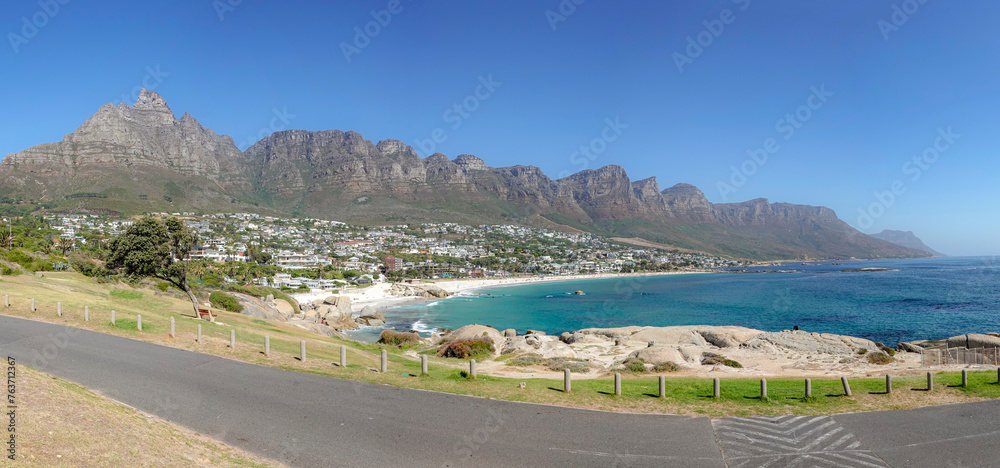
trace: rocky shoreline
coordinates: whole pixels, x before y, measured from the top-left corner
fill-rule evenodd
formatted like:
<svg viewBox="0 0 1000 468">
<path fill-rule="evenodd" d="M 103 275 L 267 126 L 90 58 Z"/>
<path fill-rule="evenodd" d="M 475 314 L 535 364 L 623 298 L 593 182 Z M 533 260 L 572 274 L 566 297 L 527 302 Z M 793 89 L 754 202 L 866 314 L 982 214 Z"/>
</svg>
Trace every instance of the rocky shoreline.
<svg viewBox="0 0 1000 468">
<path fill-rule="evenodd" d="M 564 366 L 570 365 L 586 378 L 630 366 L 635 371 L 641 366 L 648 370 L 668 369 L 680 375 L 779 376 L 870 376 L 891 373 L 900 375 L 917 373 L 927 367 L 966 366 L 944 356 L 949 351 L 984 348 L 992 351 L 991 358 L 975 359 L 973 363 L 995 365 L 1000 355 L 1000 333 L 961 335 L 944 339 L 903 342 L 891 347 L 869 340 L 850 336 L 794 330 L 771 332 L 735 326 L 700 326 L 588 328 L 553 336 L 537 331 L 498 330 L 484 325 L 467 325 L 456 330 L 432 334 L 430 338 L 411 337 L 425 347 L 441 347 L 456 340 L 488 338 L 493 344 L 494 358 L 480 364 L 482 370 L 498 376 L 520 376 L 557 377 Z M 397 306 L 404 302 L 436 300 L 494 284 L 452 281 L 435 284 L 396 284 L 354 295 L 339 295 L 300 301 L 298 314 L 282 301 L 273 299 L 249 301 L 241 296 L 241 302 L 252 305 L 246 313 L 289 323 L 323 335 L 349 338 L 343 332 L 385 325 L 386 300 Z M 924 353 L 934 358 L 924 359 Z"/>
<path fill-rule="evenodd" d="M 807 377 L 898 375 L 913 374 L 923 371 L 921 351 L 963 347 L 992 349 L 1000 346 L 1000 334 L 987 335 L 969 334 L 942 340 L 902 343 L 893 348 L 870 340 L 849 336 L 793 330 L 770 332 L 735 326 L 700 326 L 589 328 L 554 336 L 536 330 L 520 334 L 510 329 L 502 331 L 483 325 L 468 325 L 457 330 L 425 340 L 427 345 L 442 346 L 455 340 L 487 338 L 494 343 L 494 357 L 502 359 L 483 362 L 479 367 L 492 375 L 513 377 L 527 375 L 555 378 L 561 375 L 561 367 L 572 364 L 581 378 L 594 377 L 627 367 L 642 365 L 648 371 L 666 370 L 679 375 L 703 375 L 738 377 Z M 960 364 L 935 364 L 930 367 L 968 367 Z M 519 356 L 531 356 L 529 360 L 515 359 Z M 520 362 L 529 362 L 529 366 L 513 365 Z"/>
</svg>

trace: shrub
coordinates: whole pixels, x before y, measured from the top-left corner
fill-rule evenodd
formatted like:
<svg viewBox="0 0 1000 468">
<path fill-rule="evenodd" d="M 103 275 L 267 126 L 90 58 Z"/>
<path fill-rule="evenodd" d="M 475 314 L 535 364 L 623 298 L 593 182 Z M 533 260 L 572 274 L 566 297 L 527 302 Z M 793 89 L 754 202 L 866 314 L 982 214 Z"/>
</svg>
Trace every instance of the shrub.
<svg viewBox="0 0 1000 468">
<path fill-rule="evenodd" d="M 167 292 L 171 285 L 171 283 L 164 281 L 157 283 L 155 287 L 161 291 L 162 292 Z"/>
<path fill-rule="evenodd" d="M 481 358 L 493 354 L 495 350 L 492 340 L 488 338 L 474 338 L 466 339 L 454 340 L 441 346 L 438 351 L 438 357 L 451 357 L 464 359 L 473 358 Z"/>
<path fill-rule="evenodd" d="M 863 349 L 859 349 L 857 352 L 858 355 L 864 355 L 868 353 L 868 349 L 866 348 L 861 348 Z"/>
<path fill-rule="evenodd" d="M 567 369 L 575 373 L 587 373 L 594 369 L 592 365 L 583 360 L 574 358 L 545 358 L 538 354 L 529 353 L 517 356 L 508 360 L 506 365 L 520 367 L 543 366 L 553 371 L 563 371 Z"/>
<path fill-rule="evenodd" d="M 138 291 L 126 290 L 119 289 L 115 289 L 110 291 L 110 296 L 125 299 L 142 299 L 143 293 Z"/>
<path fill-rule="evenodd" d="M 648 372 L 644 360 L 641 358 L 632 358 L 630 357 L 624 361 L 623 365 L 626 371 L 634 373 L 644 373 Z"/>
<path fill-rule="evenodd" d="M 543 365 L 547 360 L 538 354 L 528 353 L 530 354 L 523 354 L 508 360 L 507 365 L 511 366 L 526 367 L 530 366 Z"/>
<path fill-rule="evenodd" d="M 654 370 L 657 372 L 676 372 L 680 370 L 680 366 L 678 364 L 671 361 L 667 361 L 654 366 Z"/>
<path fill-rule="evenodd" d="M 73 269 L 86 276 L 94 276 L 94 271 L 97 267 L 93 261 L 85 256 L 80 254 L 73 254 L 69 256 L 69 262 Z"/>
<path fill-rule="evenodd" d="M 896 350 L 885 345 L 881 342 L 877 342 L 876 345 L 877 348 L 884 353 L 888 354 L 890 356 L 895 356 Z"/>
<path fill-rule="evenodd" d="M 377 343 L 392 346 L 399 347 L 418 344 L 420 343 L 420 338 L 418 334 L 414 333 L 402 333 L 394 330 L 387 329 L 383 330 Z"/>
<path fill-rule="evenodd" d="M 10 276 L 15 276 L 21 274 L 20 270 L 16 269 L 13 269 L 6 265 L 0 265 L 0 274 Z"/>
<path fill-rule="evenodd" d="M 244 308 L 235 298 L 219 291 L 215 291 L 210 294 L 209 300 L 212 306 L 218 308 L 220 308 L 232 312 L 242 312 Z"/>
<path fill-rule="evenodd" d="M 588 373 L 593 369 L 592 365 L 581 359 L 569 358 L 549 358 L 547 364 L 548 369 L 555 371 L 563 371 L 568 369 L 570 372 L 577 373 Z"/>
<path fill-rule="evenodd" d="M 883 365 L 888 364 L 894 362 L 894 357 L 882 352 L 875 352 L 868 354 L 868 361 L 873 364 L 879 365 Z"/>
<path fill-rule="evenodd" d="M 739 362 L 725 358 L 724 356 L 713 353 L 703 353 L 702 365 L 723 365 L 728 367 L 737 368 L 741 368 L 743 367 Z"/>
</svg>

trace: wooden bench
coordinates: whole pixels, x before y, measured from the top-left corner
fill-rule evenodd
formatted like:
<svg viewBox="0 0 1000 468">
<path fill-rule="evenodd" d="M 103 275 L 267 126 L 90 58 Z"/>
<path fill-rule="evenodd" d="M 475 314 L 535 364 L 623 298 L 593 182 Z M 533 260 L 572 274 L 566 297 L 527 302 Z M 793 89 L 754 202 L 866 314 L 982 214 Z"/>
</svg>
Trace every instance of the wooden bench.
<svg viewBox="0 0 1000 468">
<path fill-rule="evenodd" d="M 217 315 L 212 314 L 210 309 L 205 309 L 199 308 L 198 311 L 198 318 L 200 319 L 207 315 L 208 315 L 209 319 L 213 321 L 214 321 L 214 319 Z"/>
</svg>

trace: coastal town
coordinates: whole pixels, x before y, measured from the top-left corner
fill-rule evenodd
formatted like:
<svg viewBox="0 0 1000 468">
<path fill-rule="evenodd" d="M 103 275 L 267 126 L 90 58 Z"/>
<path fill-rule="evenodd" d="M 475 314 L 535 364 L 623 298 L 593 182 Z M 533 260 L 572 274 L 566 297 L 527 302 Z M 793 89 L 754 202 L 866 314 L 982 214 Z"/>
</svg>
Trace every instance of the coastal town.
<svg viewBox="0 0 1000 468">
<path fill-rule="evenodd" d="M 450 223 L 431 223 L 374 227 L 354 226 L 331 220 L 268 217 L 250 213 L 201 214 L 187 213 L 150 213 L 159 217 L 176 216 L 200 237 L 189 258 L 217 262 L 244 262 L 274 266 L 279 271 L 271 277 L 254 279 L 262 284 L 293 289 L 325 289 L 335 286 L 335 276 L 312 273 L 338 271 L 337 280 L 348 279 L 360 283 L 409 278 L 500 278 L 537 275 L 556 276 L 696 270 L 744 266 L 744 262 L 701 253 L 685 253 L 628 245 L 586 232 L 572 233 L 513 225 L 489 225 L 473 226 Z M 46 221 L 57 233 L 60 242 L 79 248 L 104 242 L 127 229 L 135 219 L 103 217 L 95 215 L 61 215 L 47 217 Z"/>
</svg>

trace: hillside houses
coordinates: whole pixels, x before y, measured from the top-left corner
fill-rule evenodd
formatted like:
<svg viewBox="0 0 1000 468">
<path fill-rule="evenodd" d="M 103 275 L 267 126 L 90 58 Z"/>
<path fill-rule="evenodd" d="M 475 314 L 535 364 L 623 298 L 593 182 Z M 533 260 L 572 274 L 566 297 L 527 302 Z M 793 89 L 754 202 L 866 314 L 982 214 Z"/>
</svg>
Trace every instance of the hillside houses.
<svg viewBox="0 0 1000 468">
<path fill-rule="evenodd" d="M 416 277 L 542 275 L 563 275 L 583 273 L 607 273 L 678 268 L 711 268 L 741 266 L 740 262 L 704 254 L 671 252 L 620 244 L 590 233 L 581 232 L 569 233 L 546 229 L 512 225 L 462 225 L 454 223 L 431 223 L 375 227 L 361 227 L 328 220 L 268 217 L 250 213 L 221 213 L 183 218 L 188 227 L 199 235 L 199 245 L 190 253 L 190 258 L 218 262 L 248 262 L 251 248 L 260 253 L 256 258 L 270 258 L 268 263 L 290 272 L 289 278 L 273 279 L 294 288 L 302 286 L 305 276 L 292 273 L 298 270 L 349 271 L 375 276 L 388 270 L 396 276 Z M 87 232 L 107 239 L 124 231 L 134 219 L 106 219 L 91 215 L 66 215 L 49 217 L 48 222 L 62 233 L 60 237 L 83 242 Z M 391 268 L 386 269 L 385 258 L 392 258 Z"/>
</svg>

